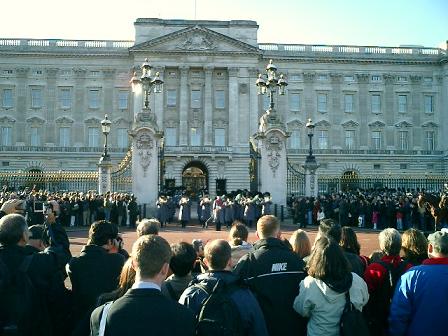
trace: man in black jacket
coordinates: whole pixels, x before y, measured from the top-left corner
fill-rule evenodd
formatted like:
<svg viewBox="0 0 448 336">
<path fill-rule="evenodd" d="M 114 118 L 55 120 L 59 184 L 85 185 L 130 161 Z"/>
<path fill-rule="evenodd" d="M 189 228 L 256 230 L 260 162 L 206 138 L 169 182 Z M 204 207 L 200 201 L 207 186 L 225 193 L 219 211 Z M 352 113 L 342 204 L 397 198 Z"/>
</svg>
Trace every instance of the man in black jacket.
<svg viewBox="0 0 448 336">
<path fill-rule="evenodd" d="M 138 335 L 179 336 L 195 335 L 195 321 L 193 313 L 185 307 L 161 294 L 160 287 L 167 275 L 171 256 L 171 250 L 167 241 L 158 235 L 146 235 L 139 238 L 134 244 L 132 250 L 132 265 L 136 272 L 135 282 L 131 289 L 123 296 L 105 308 L 107 304 L 96 308 L 91 316 L 91 335 L 99 335 L 100 322 L 105 321 L 104 336 Z"/>
<path fill-rule="evenodd" d="M 261 239 L 254 244 L 255 251 L 241 258 L 233 271 L 247 280 L 251 289 L 257 298 L 264 314 L 268 330 L 270 335 L 306 335 L 306 321 L 292 309 L 294 299 L 299 293 L 299 283 L 305 278 L 304 263 L 298 256 L 280 240 L 280 224 L 277 218 L 271 215 L 267 215 L 260 218 L 257 223 L 257 236 Z"/>
<path fill-rule="evenodd" d="M 90 228 L 88 244 L 83 248 L 79 256 L 73 258 L 67 266 L 67 271 L 71 281 L 72 286 L 73 306 L 72 322 L 75 328 L 74 335 L 84 334 L 88 327 L 88 323 L 90 314 L 96 306 L 99 295 L 112 291 L 118 287 L 118 281 L 125 259 L 120 253 L 111 253 L 118 250 L 118 227 L 104 220 L 93 223 Z"/>
<path fill-rule="evenodd" d="M 24 334 L 37 336 L 53 334 L 48 309 L 50 305 L 57 304 L 60 300 L 60 291 L 55 291 L 55 279 L 62 273 L 64 266 L 70 258 L 69 241 L 64 229 L 54 221 L 54 217 L 48 218 L 45 227 L 48 232 L 49 240 L 49 247 L 41 252 L 30 252 L 26 247 L 29 237 L 29 233 L 26 221 L 24 217 L 18 214 L 11 214 L 3 216 L 0 220 L 0 258 L 5 267 L 10 275 L 13 276 L 17 273 L 27 257 L 32 254 L 31 260 L 26 272 L 33 286 L 34 295 L 31 297 L 38 302 L 24 302 L 24 305 L 29 305 L 37 308 L 32 320 L 27 321 L 26 325 L 19 326 L 24 328 Z M 0 312 L 0 319 L 2 319 L 4 311 Z M 58 282 L 59 287 L 63 286 L 62 282 Z M 8 291 L 7 287 L 2 289 Z M 0 277 L 4 279 L 2 274 Z M 8 309 L 12 307 L 5 307 Z"/>
</svg>

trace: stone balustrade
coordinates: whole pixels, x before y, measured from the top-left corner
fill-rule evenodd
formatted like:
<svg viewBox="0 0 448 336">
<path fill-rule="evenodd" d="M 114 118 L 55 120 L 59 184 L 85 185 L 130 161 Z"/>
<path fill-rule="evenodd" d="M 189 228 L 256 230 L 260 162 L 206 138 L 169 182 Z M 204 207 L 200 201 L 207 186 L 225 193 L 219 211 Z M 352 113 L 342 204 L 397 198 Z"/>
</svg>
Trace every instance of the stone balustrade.
<svg viewBox="0 0 448 336">
<path fill-rule="evenodd" d="M 15 48 L 19 47 L 23 50 L 38 48 L 59 49 L 69 48 L 90 49 L 128 49 L 134 45 L 134 41 L 126 40 L 71 40 L 49 39 L 16 39 L 0 38 L 0 49 L 11 47 Z"/>
</svg>

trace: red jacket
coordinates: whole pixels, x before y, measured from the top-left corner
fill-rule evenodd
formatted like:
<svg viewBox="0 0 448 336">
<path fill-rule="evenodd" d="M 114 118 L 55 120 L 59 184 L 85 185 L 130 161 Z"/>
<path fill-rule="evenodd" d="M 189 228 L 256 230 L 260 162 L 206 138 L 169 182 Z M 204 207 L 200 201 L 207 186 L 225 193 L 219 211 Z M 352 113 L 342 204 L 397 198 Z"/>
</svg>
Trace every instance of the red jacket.
<svg viewBox="0 0 448 336">
<path fill-rule="evenodd" d="M 382 285 L 384 281 L 387 274 L 387 270 L 380 264 L 374 262 L 367 267 L 364 274 L 364 279 L 368 287 L 369 295 L 376 291 L 377 288 Z M 393 264 L 394 267 L 398 267 L 398 266 L 402 260 L 400 256 L 385 256 L 380 259 L 384 262 Z M 405 267 L 405 272 L 413 266 L 413 265 L 409 263 Z"/>
</svg>

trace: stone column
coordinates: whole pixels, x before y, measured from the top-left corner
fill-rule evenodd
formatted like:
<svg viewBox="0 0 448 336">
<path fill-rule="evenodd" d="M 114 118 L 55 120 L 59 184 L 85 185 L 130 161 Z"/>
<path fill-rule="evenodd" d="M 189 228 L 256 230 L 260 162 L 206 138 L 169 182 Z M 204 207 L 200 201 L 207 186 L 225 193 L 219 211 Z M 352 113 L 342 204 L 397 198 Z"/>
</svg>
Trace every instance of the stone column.
<svg viewBox="0 0 448 336">
<path fill-rule="evenodd" d="M 204 67 L 205 76 L 204 91 L 204 145 L 209 146 L 213 145 L 213 129 L 212 125 L 213 115 L 213 94 L 212 81 L 213 67 Z"/>
<path fill-rule="evenodd" d="M 159 162 L 158 151 L 162 134 L 153 128 L 154 123 L 137 121 L 134 128 L 130 133 L 133 142 L 132 165 L 132 192 L 137 198 L 138 204 L 145 204 L 149 205 L 149 216 L 155 216 L 156 208 L 155 206 L 158 195 L 159 183 Z"/>
<path fill-rule="evenodd" d="M 85 145 L 84 130 L 84 124 L 83 120 L 88 118 L 88 103 L 85 98 L 86 94 L 86 87 L 85 83 L 86 69 L 77 68 L 73 70 L 75 76 L 74 97 L 74 102 L 72 111 L 78 111 L 79 115 L 74 118 L 75 119 L 72 131 L 72 137 L 75 143 L 79 143 L 83 146 Z"/>
<path fill-rule="evenodd" d="M 359 105 L 358 109 L 359 117 L 359 133 L 360 131 L 359 137 L 360 145 L 361 149 L 367 149 L 368 144 L 369 134 L 368 122 L 369 120 L 368 116 L 370 110 L 368 104 L 368 92 L 367 88 L 368 84 L 369 76 L 368 74 L 356 74 L 358 82 L 359 90 Z"/>
<path fill-rule="evenodd" d="M 395 76 L 391 74 L 384 74 L 383 76 L 385 84 L 385 88 L 384 107 L 382 107 L 382 113 L 385 117 L 386 126 L 385 133 L 386 131 L 385 138 L 385 145 L 386 143 L 385 149 L 394 148 L 395 142 L 395 129 L 394 125 L 396 121 L 395 114 L 396 116 L 396 112 L 394 108 L 394 98 L 395 100 L 393 86 L 395 80 Z"/>
<path fill-rule="evenodd" d="M 410 103 L 410 107 L 409 114 L 412 119 L 413 128 L 412 131 L 411 145 L 410 149 L 414 150 L 415 147 L 422 148 L 422 132 L 423 132 L 421 127 L 422 123 L 422 117 L 425 113 L 422 113 L 421 101 L 420 97 L 422 96 L 421 89 L 421 85 L 422 77 L 419 75 L 410 75 L 411 86 Z"/>
<path fill-rule="evenodd" d="M 256 85 L 254 84 L 257 78 L 259 71 L 255 68 L 251 68 L 247 71 L 249 71 L 249 83 L 248 81 L 249 89 L 250 108 L 249 115 L 250 113 L 249 120 L 249 134 L 252 135 L 256 133 L 258 129 L 258 121 L 260 117 L 259 114 L 259 103 L 257 89 Z"/>
<path fill-rule="evenodd" d="M 154 94 L 153 92 L 154 102 L 153 109 L 155 112 L 157 118 L 158 124 L 158 125 L 162 126 L 161 127 L 163 131 L 164 119 L 164 93 L 162 94 Z M 154 74 L 154 76 L 156 72 L 159 72 L 159 75 L 162 80 L 164 79 L 164 70 L 165 68 L 161 66 L 157 66 L 155 69 Z"/>
<path fill-rule="evenodd" d="M 180 67 L 180 92 L 179 115 L 179 146 L 188 146 L 188 122 L 189 100 L 189 94 L 188 75 L 189 67 Z"/>
<path fill-rule="evenodd" d="M 27 85 L 29 68 L 17 68 L 15 69 L 17 76 L 17 106 L 16 111 L 20 111 L 22 113 L 16 113 L 17 121 L 15 126 L 15 130 L 17 130 L 16 141 L 19 142 L 25 142 L 26 132 L 18 131 L 25 129 L 26 125 L 25 123 L 26 113 L 29 109 L 30 104 L 28 97 L 28 89 Z"/>
<path fill-rule="evenodd" d="M 45 125 L 45 134 L 44 143 L 55 143 L 55 126 L 54 122 L 55 118 L 55 109 L 57 101 L 56 84 L 56 77 L 58 69 L 51 68 L 46 70 L 47 76 L 47 106 L 45 120 L 47 121 Z"/>
<path fill-rule="evenodd" d="M 271 128 L 264 132 L 257 133 L 258 146 L 260 150 L 261 157 L 259 177 L 261 182 L 260 191 L 263 192 L 270 192 L 274 204 L 286 205 L 287 181 L 287 168 L 286 145 L 287 134 L 282 128 Z"/>
<path fill-rule="evenodd" d="M 229 82 L 229 88 L 228 92 L 229 96 L 229 137 L 228 141 L 230 147 L 238 144 L 238 119 L 239 103 L 238 82 L 238 78 L 239 68 L 228 68 Z"/>
<path fill-rule="evenodd" d="M 315 119 L 316 119 L 313 112 L 317 110 L 316 107 L 316 98 L 314 90 L 314 85 L 313 85 L 315 78 L 315 73 L 313 72 L 305 72 L 303 73 L 304 87 L 304 110 L 306 113 L 306 119 L 310 118 Z"/>
<path fill-rule="evenodd" d="M 341 91 L 342 73 L 330 73 L 330 76 L 332 85 L 332 89 L 329 93 L 329 102 L 330 110 L 329 108 L 328 118 L 331 124 L 337 127 L 330 130 L 331 134 L 329 134 L 331 147 L 343 148 L 343 141 L 344 135 L 340 126 L 343 119 L 343 114 L 341 110 L 341 97 L 343 100 L 343 96 Z"/>
<path fill-rule="evenodd" d="M 110 160 L 110 158 L 106 158 L 102 157 L 99 162 L 98 165 L 98 179 L 99 177 L 98 186 L 98 193 L 100 194 L 104 194 L 107 192 L 112 190 L 111 179 L 111 174 L 112 164 Z"/>
</svg>

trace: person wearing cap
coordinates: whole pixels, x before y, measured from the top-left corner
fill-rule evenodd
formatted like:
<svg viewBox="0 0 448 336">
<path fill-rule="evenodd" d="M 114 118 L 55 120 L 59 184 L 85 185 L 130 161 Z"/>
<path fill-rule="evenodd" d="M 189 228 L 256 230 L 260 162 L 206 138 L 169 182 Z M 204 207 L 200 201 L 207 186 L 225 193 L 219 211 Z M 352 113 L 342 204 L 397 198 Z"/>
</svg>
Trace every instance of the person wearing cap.
<svg viewBox="0 0 448 336">
<path fill-rule="evenodd" d="M 411 336 L 418 335 L 445 335 L 447 329 L 448 311 L 448 232 L 438 231 L 428 236 L 428 253 L 429 259 L 424 260 L 420 266 L 411 268 L 408 272 L 402 275 L 398 283 L 391 305 L 389 320 L 389 334 L 394 336 L 407 335 Z"/>
</svg>

